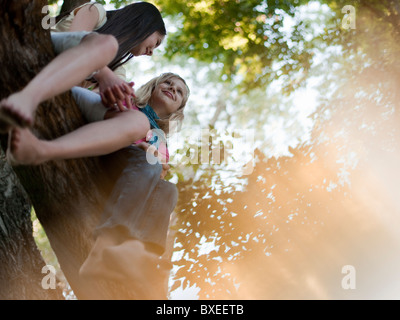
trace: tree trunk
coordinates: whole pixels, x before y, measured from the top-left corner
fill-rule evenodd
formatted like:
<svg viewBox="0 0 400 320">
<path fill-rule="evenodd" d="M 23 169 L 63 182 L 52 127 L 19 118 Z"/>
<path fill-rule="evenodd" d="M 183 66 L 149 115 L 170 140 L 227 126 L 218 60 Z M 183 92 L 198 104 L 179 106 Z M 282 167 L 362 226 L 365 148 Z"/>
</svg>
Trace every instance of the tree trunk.
<svg viewBox="0 0 400 320">
<path fill-rule="evenodd" d="M 32 226 L 30 218 L 30 211 L 31 207 L 26 195 L 9 165 L 5 162 L 4 155 L 0 150 L 1 154 L 0 163 L 0 191 L 1 195 L 0 200 L 0 263 L 1 267 L 0 278 L 0 300 L 31 299 L 62 299 L 62 294 L 60 290 L 51 288 L 47 290 L 41 286 L 43 278 L 46 274 L 41 274 L 42 268 L 46 265 L 37 249 L 32 234 Z"/>
<path fill-rule="evenodd" d="M 126 288 L 115 288 L 109 283 L 103 283 L 97 287 L 86 284 L 79 277 L 78 272 L 81 265 L 86 258 L 93 243 L 92 233 L 98 221 L 105 197 L 105 182 L 98 179 L 101 168 L 99 158 L 83 159 L 51 162 L 40 166 L 31 167 L 27 166 L 14 168 L 21 184 L 24 188 L 47 235 L 65 276 L 78 299 L 128 299 L 133 297 Z M 43 6 L 48 5 L 46 0 L 0 0 L 0 34 L 2 41 L 0 49 L 0 66 L 2 73 L 0 80 L 0 100 L 23 87 L 47 64 L 55 57 L 48 30 L 43 29 L 42 20 L 45 15 L 41 13 Z M 36 114 L 34 131 L 40 138 L 53 139 L 85 124 L 83 118 L 69 92 L 52 99 L 40 105 Z M 30 222 L 26 201 L 20 192 L 12 205 L 5 207 L 6 212 L 1 212 L 2 224 L 9 235 L 21 234 L 31 242 L 31 230 L 26 229 Z M 18 263 L 24 264 L 23 270 L 39 271 L 32 262 L 32 258 L 19 255 Z M 14 276 L 2 264 L 1 279 L 9 279 Z M 12 254 L 2 236 L 0 242 L 1 252 Z M 12 223 L 17 211 L 24 222 L 18 225 Z M 31 245 L 27 249 L 32 256 L 37 256 L 37 250 Z M 1 136 L 2 149 L 6 149 L 7 137 Z M 18 289 L 10 296 L 26 297 L 17 295 L 24 288 Z M 22 236 L 14 240 L 21 242 Z M 19 201 L 24 207 L 16 206 Z M 2 194 L 2 201 L 8 199 Z M 1 176 L 5 174 L 2 167 Z M 20 281 L 20 286 L 26 282 Z M 1 286 L 0 291 L 5 287 Z"/>
</svg>

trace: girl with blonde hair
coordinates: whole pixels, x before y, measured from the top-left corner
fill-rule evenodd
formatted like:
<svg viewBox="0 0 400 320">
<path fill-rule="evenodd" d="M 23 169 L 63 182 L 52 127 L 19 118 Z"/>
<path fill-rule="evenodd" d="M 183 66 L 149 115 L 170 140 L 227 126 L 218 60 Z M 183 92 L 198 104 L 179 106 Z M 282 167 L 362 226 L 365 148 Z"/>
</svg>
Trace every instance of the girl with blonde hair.
<svg viewBox="0 0 400 320">
<path fill-rule="evenodd" d="M 136 91 L 135 110 L 108 109 L 104 106 L 99 95 L 87 89 L 77 87 L 72 89 L 73 96 L 89 123 L 73 132 L 52 141 L 39 140 L 27 129 L 16 128 L 12 130 L 7 156 L 9 160 L 22 164 L 39 164 L 50 160 L 105 155 L 101 160 L 105 169 L 104 174 L 110 177 L 113 182 L 113 186 L 105 204 L 100 223 L 94 234 L 96 239 L 93 248 L 80 269 L 82 280 L 88 283 L 106 279 L 116 284 L 121 283 L 128 286 L 135 294 L 137 299 L 166 299 L 165 282 L 168 278 L 170 263 L 162 260 L 161 256 L 165 250 L 171 214 L 177 204 L 178 192 L 175 185 L 163 179 L 169 167 L 157 161 L 149 162 L 149 155 L 143 148 L 154 142 L 163 154 L 157 141 L 147 141 L 148 131 L 164 129 L 166 134 L 170 133 L 168 123 L 172 120 L 179 123 L 184 120 L 184 111 L 190 93 L 185 81 L 178 74 L 166 73 L 151 80 Z M 168 160 L 168 151 L 165 156 Z"/>
<path fill-rule="evenodd" d="M 151 80 L 136 92 L 136 107 L 122 111 L 105 107 L 99 94 L 83 88 L 77 87 L 72 88 L 72 94 L 88 123 L 88 124 L 54 140 L 40 140 L 28 129 L 15 128 L 11 130 L 7 155 L 9 162 L 13 165 L 37 165 L 52 160 L 68 159 L 106 155 L 133 144 L 144 142 L 150 138 L 149 131 L 153 129 L 163 130 L 165 134 L 169 133 L 169 121 L 182 121 L 184 117 L 183 113 L 190 91 L 184 79 L 174 73 L 166 73 Z M 168 159 L 167 151 L 164 156 Z"/>
</svg>

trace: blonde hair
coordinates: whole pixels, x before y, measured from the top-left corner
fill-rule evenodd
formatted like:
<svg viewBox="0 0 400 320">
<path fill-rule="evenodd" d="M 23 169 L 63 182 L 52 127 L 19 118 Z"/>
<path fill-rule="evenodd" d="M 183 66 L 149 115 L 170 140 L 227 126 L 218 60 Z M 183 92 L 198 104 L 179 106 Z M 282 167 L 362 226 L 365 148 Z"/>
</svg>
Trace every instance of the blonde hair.
<svg viewBox="0 0 400 320">
<path fill-rule="evenodd" d="M 164 73 L 159 76 L 154 78 L 145 84 L 135 91 L 136 98 L 135 103 L 138 108 L 144 108 L 149 102 L 151 98 L 153 92 L 156 87 L 160 84 L 173 78 L 176 78 L 180 80 L 185 84 L 186 88 L 186 94 L 183 98 L 182 104 L 177 111 L 171 114 L 165 119 L 160 119 L 156 121 L 165 134 L 169 134 L 171 131 L 171 125 L 175 126 L 179 129 L 184 119 L 184 110 L 190 94 L 190 90 L 184 79 L 178 75 L 173 73 Z"/>
</svg>

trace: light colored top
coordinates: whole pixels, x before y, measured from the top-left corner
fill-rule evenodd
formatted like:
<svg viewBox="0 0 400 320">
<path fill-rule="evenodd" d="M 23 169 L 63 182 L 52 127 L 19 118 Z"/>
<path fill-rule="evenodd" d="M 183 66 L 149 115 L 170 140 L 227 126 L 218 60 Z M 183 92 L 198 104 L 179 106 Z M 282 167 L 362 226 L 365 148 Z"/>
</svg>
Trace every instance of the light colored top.
<svg viewBox="0 0 400 320">
<path fill-rule="evenodd" d="M 88 5 L 92 5 L 94 6 L 92 7 L 97 9 L 99 14 L 99 19 L 94 29 L 94 31 L 95 31 L 101 28 L 107 21 L 106 11 L 102 5 L 98 3 L 94 2 L 90 2 L 82 5 L 78 7 L 72 11 L 66 16 L 61 19 L 52 29 L 52 31 L 61 32 L 69 32 L 73 21 L 78 11 L 83 7 Z"/>
<path fill-rule="evenodd" d="M 83 7 L 89 5 L 93 5 L 93 8 L 97 9 L 99 13 L 99 19 L 93 31 L 97 30 L 104 26 L 107 21 L 107 16 L 106 11 L 102 5 L 96 2 L 90 2 L 82 5 L 78 7 L 72 11 L 66 16 L 61 19 L 51 30 L 55 32 L 69 32 L 72 24 L 72 22 L 76 15 L 79 10 Z M 124 67 L 122 65 L 113 71 L 121 80 L 127 81 L 126 71 Z"/>
</svg>

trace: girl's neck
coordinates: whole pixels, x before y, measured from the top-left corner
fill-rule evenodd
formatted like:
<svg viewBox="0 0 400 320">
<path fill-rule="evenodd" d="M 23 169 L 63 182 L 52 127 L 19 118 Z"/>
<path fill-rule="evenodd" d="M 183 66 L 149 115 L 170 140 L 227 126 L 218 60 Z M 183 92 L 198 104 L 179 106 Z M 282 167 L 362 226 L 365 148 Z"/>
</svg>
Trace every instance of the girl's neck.
<svg viewBox="0 0 400 320">
<path fill-rule="evenodd" d="M 159 108 L 154 108 L 150 103 L 150 101 L 147 105 L 153 110 L 158 117 L 159 118 L 161 119 L 169 117 L 168 116 L 168 115 L 163 114 L 162 110 L 159 110 Z"/>
</svg>

